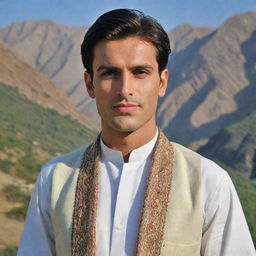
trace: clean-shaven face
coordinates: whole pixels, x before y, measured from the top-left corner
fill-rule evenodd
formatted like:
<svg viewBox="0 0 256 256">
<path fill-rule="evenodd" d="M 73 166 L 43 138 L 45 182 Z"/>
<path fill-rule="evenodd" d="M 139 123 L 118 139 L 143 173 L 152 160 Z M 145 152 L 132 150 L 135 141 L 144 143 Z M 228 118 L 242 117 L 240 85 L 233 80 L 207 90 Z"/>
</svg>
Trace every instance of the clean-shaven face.
<svg viewBox="0 0 256 256">
<path fill-rule="evenodd" d="M 96 102 L 99 114 L 101 118 L 102 126 L 102 130 L 113 129 L 120 132 L 130 132 L 150 126 L 155 126 L 155 115 L 157 104 L 158 96 L 162 97 L 165 93 L 168 76 L 168 72 L 166 69 L 159 74 L 158 65 L 156 58 L 156 48 L 150 43 L 138 37 L 126 37 L 128 38 L 118 40 L 104 41 L 97 44 L 94 49 L 94 57 L 92 65 L 93 69 L 93 81 L 87 73 L 85 79 L 89 94 L 92 98 L 96 98 Z"/>
</svg>

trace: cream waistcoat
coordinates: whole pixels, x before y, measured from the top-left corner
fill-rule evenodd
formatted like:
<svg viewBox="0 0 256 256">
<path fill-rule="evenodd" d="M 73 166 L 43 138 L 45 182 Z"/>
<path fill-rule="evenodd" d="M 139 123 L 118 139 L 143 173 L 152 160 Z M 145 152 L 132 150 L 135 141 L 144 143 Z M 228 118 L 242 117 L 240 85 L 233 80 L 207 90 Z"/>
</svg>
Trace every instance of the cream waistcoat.
<svg viewBox="0 0 256 256">
<path fill-rule="evenodd" d="M 168 151 L 172 151 L 170 165 L 172 171 L 167 175 L 172 176 L 166 188 L 171 188 L 166 203 L 164 200 L 159 202 L 150 196 L 153 185 L 148 186 L 146 201 L 144 204 L 140 230 L 138 237 L 137 255 L 145 256 L 150 255 L 155 256 L 160 255 L 165 256 L 169 255 L 180 256 L 199 256 L 200 252 L 203 221 L 202 184 L 200 161 L 200 156 L 196 153 L 177 144 L 168 142 L 161 132 L 156 147 L 155 154 L 160 155 L 164 155 L 166 147 L 161 144 L 161 137 L 167 144 L 170 144 Z M 79 255 L 94 255 L 95 251 L 93 249 L 95 245 L 94 241 L 95 226 L 93 220 L 95 206 L 90 212 L 90 216 L 91 222 L 87 224 L 81 223 L 79 231 L 83 225 L 91 231 L 92 236 L 88 238 L 92 243 L 86 253 L 79 253 L 73 250 L 73 255 L 71 247 L 79 246 L 80 240 L 74 240 L 74 219 L 83 218 L 79 211 L 74 213 L 74 206 L 77 208 L 75 201 L 79 192 L 77 188 L 79 172 L 82 160 L 86 147 L 67 155 L 61 162 L 57 164 L 53 174 L 52 189 L 52 220 L 55 237 L 56 249 L 57 255 L 62 256 Z M 161 214 L 161 217 L 158 222 L 164 221 L 163 228 L 153 221 Z M 96 201 L 97 189 L 92 194 L 91 200 Z M 161 161 L 158 161 L 157 170 L 162 168 Z M 155 207 L 161 211 L 153 211 Z M 156 216 L 149 217 L 156 212 Z M 151 236 L 149 231 L 153 232 L 152 238 Z M 160 187 L 165 182 L 161 181 Z M 160 145 L 162 151 L 158 150 Z M 156 183 L 152 178 L 152 183 Z M 155 206 L 156 201 L 159 205 Z M 157 233 L 155 237 L 153 233 Z M 149 229 L 153 226 L 152 230 Z M 158 174 L 154 176 L 158 177 Z"/>
</svg>

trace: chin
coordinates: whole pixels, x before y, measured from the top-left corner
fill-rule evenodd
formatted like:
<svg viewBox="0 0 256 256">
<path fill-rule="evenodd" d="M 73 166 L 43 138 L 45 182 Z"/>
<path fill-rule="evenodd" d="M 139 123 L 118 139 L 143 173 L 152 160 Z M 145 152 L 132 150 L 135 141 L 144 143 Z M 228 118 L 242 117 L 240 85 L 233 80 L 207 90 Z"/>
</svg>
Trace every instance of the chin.
<svg viewBox="0 0 256 256">
<path fill-rule="evenodd" d="M 130 121 L 130 122 L 127 120 L 123 121 L 125 120 L 113 120 L 112 124 L 111 125 L 112 128 L 117 131 L 122 132 L 129 132 L 129 133 L 134 131 L 138 129 L 142 126 L 143 126 L 143 125 Z"/>
<path fill-rule="evenodd" d="M 121 132 L 125 132 L 130 133 L 140 129 L 147 126 L 147 122 L 142 122 L 142 120 L 141 119 L 139 123 L 138 120 L 113 120 L 111 127 L 115 130 Z"/>
<path fill-rule="evenodd" d="M 138 129 L 136 127 L 125 125 L 127 126 L 122 126 L 118 125 L 120 126 L 113 126 L 113 129 L 119 132 L 128 133 L 134 132 L 134 131 Z"/>
<path fill-rule="evenodd" d="M 145 128 L 153 122 L 155 120 L 152 118 L 147 118 L 127 116 L 117 116 L 110 118 L 107 120 L 102 120 L 102 125 L 111 129 L 118 132 L 129 133 Z"/>
</svg>

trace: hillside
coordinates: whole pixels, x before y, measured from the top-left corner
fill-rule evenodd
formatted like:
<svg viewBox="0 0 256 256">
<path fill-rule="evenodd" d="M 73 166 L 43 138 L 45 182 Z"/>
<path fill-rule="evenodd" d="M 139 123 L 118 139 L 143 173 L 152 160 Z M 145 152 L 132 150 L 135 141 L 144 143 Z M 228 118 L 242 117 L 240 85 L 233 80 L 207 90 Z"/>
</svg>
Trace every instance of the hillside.
<svg viewBox="0 0 256 256">
<path fill-rule="evenodd" d="M 67 96 L 62 91 L 58 90 L 49 78 L 45 75 L 29 65 L 17 57 L 7 46 L 0 42 L 0 82 L 13 86 L 18 88 L 20 92 L 27 96 L 31 100 L 48 108 L 54 109 L 63 115 L 68 115 L 73 118 L 77 120 L 88 127 L 96 129 L 96 126 L 90 120 L 77 109 Z"/>
<path fill-rule="evenodd" d="M 256 93 L 256 89 L 254 85 L 256 80 L 254 68 L 256 57 L 255 49 L 256 39 L 256 12 L 247 12 L 228 19 L 224 24 L 217 28 L 198 27 L 186 24 L 179 26 L 169 33 L 173 49 L 168 67 L 170 71 L 170 79 L 167 94 L 159 103 L 158 123 L 168 136 L 173 140 L 186 145 L 196 142 L 205 142 L 213 135 L 226 126 L 244 118 L 252 112 L 256 104 L 253 97 Z M 82 76 L 83 70 L 80 58 L 80 45 L 84 34 L 87 28 L 77 27 L 70 27 L 56 24 L 48 20 L 42 21 L 27 21 L 13 24 L 0 30 L 0 38 L 21 58 L 52 78 L 58 88 L 66 92 L 78 108 L 85 114 L 89 114 L 91 119 L 98 120 L 97 113 L 95 106 L 85 93 Z"/>
<path fill-rule="evenodd" d="M 33 182 L 41 164 L 53 157 L 66 152 L 88 142 L 95 136 L 95 132 L 85 127 L 67 116 L 62 116 L 54 110 L 45 108 L 31 101 L 24 96 L 20 94 L 16 88 L 9 87 L 0 82 L 0 148 L 1 152 L 0 161 L 0 169 L 6 172 L 26 179 Z"/>
<path fill-rule="evenodd" d="M 222 130 L 212 137 L 207 144 L 198 149 L 199 153 L 208 157 L 209 158 L 218 160 L 222 162 L 226 165 L 238 171 L 246 177 L 256 179 L 256 112 L 254 112 L 242 120 Z"/>
<path fill-rule="evenodd" d="M 23 220 L 25 215 L 30 194 L 37 175 L 42 165 L 54 157 L 72 150 L 92 141 L 97 134 L 76 121 L 72 120 L 69 116 L 64 116 L 53 110 L 33 102 L 23 95 L 19 93 L 18 89 L 4 84 L 0 83 L 0 181 L 0 200 L 1 204 L 0 219 L 1 234 L 0 237 L 0 249 L 8 247 L 17 246 L 21 233 Z M 9 249 L 11 251 L 16 249 Z"/>
</svg>

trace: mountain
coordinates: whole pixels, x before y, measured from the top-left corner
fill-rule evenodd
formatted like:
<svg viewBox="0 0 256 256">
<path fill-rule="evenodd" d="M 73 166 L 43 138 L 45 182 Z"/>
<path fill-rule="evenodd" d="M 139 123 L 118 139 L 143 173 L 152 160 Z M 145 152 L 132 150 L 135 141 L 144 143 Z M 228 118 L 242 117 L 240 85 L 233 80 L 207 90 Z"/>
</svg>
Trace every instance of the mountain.
<svg viewBox="0 0 256 256">
<path fill-rule="evenodd" d="M 206 140 L 213 135 L 226 126 L 242 119 L 253 111 L 256 107 L 254 98 L 256 94 L 256 86 L 255 88 L 256 74 L 255 70 L 256 56 L 255 48 L 256 44 L 256 12 L 250 12 L 238 15 L 229 19 L 221 26 L 215 30 L 208 28 L 199 28 L 187 25 L 178 27 L 170 33 L 171 40 L 174 41 L 174 48 L 168 66 L 170 73 L 169 88 L 166 96 L 159 104 L 158 120 L 160 125 L 170 138 L 183 144 L 188 144 L 197 141 Z"/>
<path fill-rule="evenodd" d="M 171 58 L 173 58 L 173 54 L 178 52 L 184 49 L 190 45 L 194 40 L 198 40 L 211 33 L 215 31 L 215 29 L 214 28 L 206 27 L 199 27 L 188 24 L 182 24 L 173 29 L 168 35 L 169 35 L 171 47 L 172 51 Z"/>
<path fill-rule="evenodd" d="M 195 142 L 200 144 L 206 142 L 209 138 L 228 125 L 242 119 L 251 113 L 256 108 L 253 98 L 256 92 L 255 82 L 256 78 L 254 67 L 256 60 L 255 46 L 256 42 L 256 12 L 248 12 L 234 16 L 217 28 L 198 27 L 189 25 L 180 25 L 169 33 L 173 48 L 168 67 L 170 74 L 169 84 L 166 96 L 159 101 L 158 122 L 169 138 L 177 142 L 187 145 Z M 50 76 L 58 87 L 65 92 L 82 112 L 89 115 L 94 120 L 99 120 L 94 102 L 90 100 L 84 89 L 82 78 L 83 70 L 79 54 L 81 41 L 87 28 L 58 25 L 48 20 L 43 21 L 29 21 L 17 23 L 0 30 L 0 39 L 13 49 L 16 54 L 26 61 L 35 66 L 42 72 Z"/>
<path fill-rule="evenodd" d="M 37 70 L 18 58 L 10 49 L 2 43 L 0 43 L 0 82 L 4 82 L 4 83 L 18 88 L 20 92 L 27 96 L 31 100 L 48 108 L 54 109 L 63 115 L 68 115 L 77 120 L 88 127 L 95 129 L 96 127 L 94 123 L 90 121 L 87 117 L 80 112 L 63 92 L 57 89 L 50 79 L 45 75 L 41 73 Z"/>
<path fill-rule="evenodd" d="M 232 168 L 240 173 L 244 176 L 248 178 L 256 179 L 256 111 L 255 111 L 242 120 L 225 128 L 212 137 L 210 139 L 208 143 L 198 149 L 198 152 L 203 155 L 214 160 L 217 160 Z"/>
<path fill-rule="evenodd" d="M 42 21 L 26 21 L 18 23 L 15 23 L 5 28 L 0 30 L 0 38 L 5 43 L 23 60 L 36 68 L 41 72 L 49 76 L 56 86 L 68 95 L 73 103 L 77 106 L 79 110 L 83 112 L 93 120 L 97 117 L 97 113 L 94 101 L 91 100 L 87 94 L 83 80 L 83 69 L 80 54 L 80 45 L 87 28 L 71 26 L 67 26 L 56 24 L 49 20 L 44 20 Z M 91 111 L 93 108 L 93 114 Z"/>
</svg>

